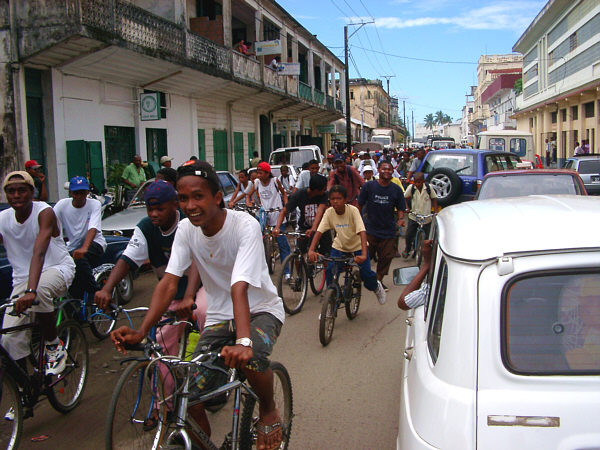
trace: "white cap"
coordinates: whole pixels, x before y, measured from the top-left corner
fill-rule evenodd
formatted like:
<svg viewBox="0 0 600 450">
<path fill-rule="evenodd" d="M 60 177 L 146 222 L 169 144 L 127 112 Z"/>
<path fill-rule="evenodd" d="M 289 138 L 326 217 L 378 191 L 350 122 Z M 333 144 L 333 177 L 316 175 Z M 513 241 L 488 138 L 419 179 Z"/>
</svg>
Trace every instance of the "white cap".
<svg viewBox="0 0 600 450">
<path fill-rule="evenodd" d="M 160 159 L 160 164 L 164 164 L 165 162 L 172 161 L 174 158 L 167 156 L 162 156 Z"/>
</svg>

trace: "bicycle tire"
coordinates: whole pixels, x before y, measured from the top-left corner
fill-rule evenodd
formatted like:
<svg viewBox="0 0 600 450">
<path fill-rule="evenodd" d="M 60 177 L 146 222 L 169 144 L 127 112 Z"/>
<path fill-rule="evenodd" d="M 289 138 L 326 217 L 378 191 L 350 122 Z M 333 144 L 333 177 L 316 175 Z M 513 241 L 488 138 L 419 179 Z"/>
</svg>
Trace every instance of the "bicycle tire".
<svg viewBox="0 0 600 450">
<path fill-rule="evenodd" d="M 10 450 L 19 448 L 19 446 L 24 420 L 22 404 L 17 386 L 13 378 L 5 370 L 0 375 L 1 381 L 0 404 L 0 413 L 3 417 L 0 417 L 0 448 Z M 9 416 L 9 413 L 12 417 L 12 420 Z"/>
<path fill-rule="evenodd" d="M 87 319 L 92 333 L 98 340 L 102 340 L 109 336 L 111 331 L 114 329 L 116 323 L 116 319 L 113 315 L 105 313 L 88 299 L 87 308 Z"/>
<path fill-rule="evenodd" d="M 310 263 L 309 275 L 310 286 L 312 291 L 314 295 L 319 295 L 323 290 L 325 286 L 326 275 L 324 263 L 319 262 L 317 263 Z"/>
<path fill-rule="evenodd" d="M 130 270 L 121 281 L 115 286 L 118 303 L 120 305 L 126 305 L 132 300 L 134 292 L 133 291 L 133 276 Z"/>
<path fill-rule="evenodd" d="M 293 395 L 291 381 L 289 374 L 286 368 L 280 363 L 273 361 L 269 363 L 274 375 L 274 400 L 281 416 L 282 430 L 282 444 L 278 449 L 288 449 L 292 429 L 293 413 Z M 240 450 L 247 450 L 255 448 L 257 435 L 256 426 L 258 422 L 259 416 L 258 402 L 252 396 L 247 395 L 244 401 L 240 430 Z"/>
<path fill-rule="evenodd" d="M 87 381 L 88 367 L 89 363 L 88 346 L 84 333 L 81 327 L 77 322 L 69 320 L 62 323 L 58 328 L 58 337 L 64 344 L 67 354 L 67 360 L 65 369 L 58 375 L 46 376 L 47 396 L 50 403 L 54 409 L 64 414 L 69 412 L 75 408 L 79 403 Z"/>
<path fill-rule="evenodd" d="M 274 270 L 273 257 L 273 243 L 271 238 L 267 236 L 267 237 L 264 238 L 264 244 L 265 258 L 269 273 L 269 274 L 273 274 Z"/>
<path fill-rule="evenodd" d="M 120 449 L 158 449 L 165 435 L 166 403 L 158 403 L 159 419 L 155 431 L 144 431 L 144 422 L 150 415 L 154 407 L 154 399 L 161 398 L 163 384 L 158 368 L 155 364 L 150 375 L 145 373 L 150 360 L 142 361 L 132 361 L 126 368 L 119 379 L 112 394 L 107 415 L 105 433 L 105 445 L 107 450 Z"/>
<path fill-rule="evenodd" d="M 415 250 L 414 248 L 416 264 L 419 268 L 420 267 L 422 262 L 422 250 L 425 234 L 423 230 L 419 229 L 417 232 L 415 239 Z"/>
<path fill-rule="evenodd" d="M 360 304 L 361 297 L 362 281 L 360 275 L 359 269 L 353 269 L 349 283 L 350 283 L 345 294 L 345 309 L 346 315 L 349 320 L 353 320 L 357 316 Z"/>
<path fill-rule="evenodd" d="M 300 255 L 296 253 L 292 253 L 285 258 L 278 279 L 278 295 L 282 298 L 285 311 L 290 315 L 298 313 L 302 308 L 307 296 L 308 282 L 305 264 Z M 290 278 L 286 281 L 284 269 L 289 266 Z"/>
<path fill-rule="evenodd" d="M 322 345 L 327 346 L 330 342 L 332 338 L 335 320 L 335 312 L 337 297 L 337 292 L 334 288 L 330 288 L 326 291 L 325 300 L 323 303 L 319 320 L 319 338 Z"/>
</svg>

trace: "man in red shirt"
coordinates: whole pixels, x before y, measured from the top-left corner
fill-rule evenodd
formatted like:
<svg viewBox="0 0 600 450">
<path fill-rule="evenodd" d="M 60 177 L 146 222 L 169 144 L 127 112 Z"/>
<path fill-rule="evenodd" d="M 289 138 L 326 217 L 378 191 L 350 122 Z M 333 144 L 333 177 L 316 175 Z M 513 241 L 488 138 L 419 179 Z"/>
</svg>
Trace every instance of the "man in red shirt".
<svg viewBox="0 0 600 450">
<path fill-rule="evenodd" d="M 361 187 L 364 183 L 363 179 L 354 167 L 346 164 L 344 154 L 336 154 L 333 163 L 333 169 L 330 173 L 327 189 L 329 190 L 333 186 L 338 184 L 344 186 L 347 191 L 346 203 L 353 205 L 358 207 L 357 198 Z"/>
</svg>

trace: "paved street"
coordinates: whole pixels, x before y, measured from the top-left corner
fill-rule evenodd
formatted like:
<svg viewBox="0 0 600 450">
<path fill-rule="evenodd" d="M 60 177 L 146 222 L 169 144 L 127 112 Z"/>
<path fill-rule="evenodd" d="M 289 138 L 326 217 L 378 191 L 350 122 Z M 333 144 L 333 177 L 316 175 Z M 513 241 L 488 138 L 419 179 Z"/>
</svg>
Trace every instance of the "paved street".
<svg viewBox="0 0 600 450">
<path fill-rule="evenodd" d="M 390 289 L 387 302 L 383 307 L 378 304 L 374 294 L 364 290 L 358 317 L 351 323 L 341 310 L 336 321 L 332 342 L 324 349 L 318 338 L 319 298 L 310 294 L 301 313 L 287 318 L 272 358 L 286 364 L 292 379 L 295 415 L 291 443 L 292 449 L 323 448 L 371 448 L 388 449 L 394 447 L 397 431 L 402 352 L 405 332 L 404 313 L 397 308 L 396 301 L 401 289 L 392 286 L 391 275 L 385 280 Z M 80 406 L 70 414 L 64 416 L 54 411 L 46 401 L 41 402 L 36 409 L 34 418 L 25 421 L 21 448 L 50 449 L 103 448 L 106 411 L 113 387 L 119 376 L 119 357 L 108 341 L 100 343 L 87 331 L 90 348 L 90 372 L 86 389 Z M 134 304 L 147 304 L 156 281 L 153 274 L 147 273 L 136 279 Z M 222 428 L 230 426 L 230 417 L 225 409 L 211 421 L 221 422 Z M 48 439 L 42 442 L 31 442 L 31 437 L 49 435 Z M 391 267 L 397 267 L 404 262 L 397 257 Z"/>
</svg>

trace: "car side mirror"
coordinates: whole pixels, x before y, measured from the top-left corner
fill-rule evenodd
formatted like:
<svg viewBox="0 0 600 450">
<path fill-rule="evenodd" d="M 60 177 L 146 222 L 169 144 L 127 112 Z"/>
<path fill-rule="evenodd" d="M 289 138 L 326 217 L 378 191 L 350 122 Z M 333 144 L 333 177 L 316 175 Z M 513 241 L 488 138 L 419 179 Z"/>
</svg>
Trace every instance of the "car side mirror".
<svg viewBox="0 0 600 450">
<path fill-rule="evenodd" d="M 418 266 L 410 266 L 412 267 L 407 267 L 394 269 L 393 274 L 393 281 L 395 285 L 408 285 L 416 276 L 420 270 Z"/>
</svg>

